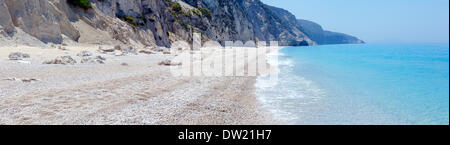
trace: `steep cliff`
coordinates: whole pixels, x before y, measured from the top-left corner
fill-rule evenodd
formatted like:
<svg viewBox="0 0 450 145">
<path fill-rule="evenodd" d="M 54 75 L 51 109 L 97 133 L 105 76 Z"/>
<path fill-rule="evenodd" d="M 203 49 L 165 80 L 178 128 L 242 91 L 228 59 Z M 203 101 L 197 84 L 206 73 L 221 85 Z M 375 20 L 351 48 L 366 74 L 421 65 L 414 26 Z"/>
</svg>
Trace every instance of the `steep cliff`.
<svg viewBox="0 0 450 145">
<path fill-rule="evenodd" d="M 9 14 L 8 8 L 4 1 L 6 0 L 0 0 L 0 32 L 1 32 L 5 33 L 2 35 L 8 35 L 10 36 L 14 34 L 15 32 L 14 24 L 13 23 L 10 15 Z"/>
<path fill-rule="evenodd" d="M 298 27 L 304 32 L 312 39 L 320 45 L 333 44 L 354 44 L 365 43 L 365 42 L 353 36 L 341 33 L 328 31 L 324 30 L 320 25 L 314 22 L 306 20 L 298 20 Z"/>
<path fill-rule="evenodd" d="M 285 20 L 284 23 L 286 23 L 293 29 L 295 28 L 300 31 L 305 35 L 306 35 L 313 41 L 319 45 L 332 44 L 354 44 L 363 43 L 365 42 L 353 36 L 351 36 L 346 34 L 328 31 L 324 30 L 320 25 L 314 22 L 306 20 L 298 19 L 292 14 L 290 12 L 280 8 L 274 7 L 269 6 L 274 13 L 284 20 Z"/>
<path fill-rule="evenodd" d="M 353 43 L 349 37 L 325 31 L 313 31 L 303 23 L 298 21 L 294 15 L 284 10 L 266 5 L 258 0 L 89 0 L 90 7 L 77 6 L 67 2 L 75 0 L 0 0 L 0 32 L 7 36 L 13 36 L 16 32 L 16 27 L 46 43 L 63 43 L 65 38 L 82 43 L 115 43 L 115 41 L 125 44 L 143 46 L 161 46 L 170 47 L 173 42 L 179 40 L 192 41 L 192 33 L 201 33 L 203 41 L 214 40 L 224 44 L 224 41 L 279 41 L 281 45 L 312 45 L 329 43 L 326 39 L 330 38 L 331 42 L 339 41 Z M 345 37 L 346 41 L 340 41 Z"/>
<path fill-rule="evenodd" d="M 22 30 L 30 35 L 35 37 L 45 43 L 50 43 L 61 44 L 66 37 L 74 41 L 79 41 L 79 39 L 85 37 L 82 42 L 89 43 L 104 43 L 103 40 L 112 40 L 109 42 L 117 41 L 125 44 L 155 46 L 155 41 L 152 32 L 145 29 L 139 29 L 117 18 L 114 13 L 107 13 L 106 9 L 113 10 L 113 7 L 108 8 L 102 5 L 112 1 L 96 0 L 90 2 L 102 4 L 98 7 L 94 5 L 91 9 L 85 9 L 70 4 L 65 0 L 0 0 L 0 14 L 2 30 L 13 37 L 15 31 L 15 27 Z M 140 8 L 142 4 L 137 1 L 130 1 L 125 0 L 115 2 L 112 6 L 116 6 L 121 3 L 134 4 Z M 101 38 L 103 37 L 111 37 L 109 38 Z"/>
<path fill-rule="evenodd" d="M 47 1 L 41 0 L 29 0 L 25 1 L 21 0 L 0 0 L 0 11 L 2 12 L 0 17 L 4 27 L 7 28 L 6 31 L 7 33 L 11 34 L 15 31 L 11 27 L 11 23 L 15 26 L 20 28 L 26 32 L 44 42 L 48 42 L 61 43 L 62 39 L 61 33 L 73 39 L 74 40 L 78 40 L 79 34 L 76 29 L 72 26 L 66 17 L 66 15 L 61 12 L 51 3 Z"/>
</svg>

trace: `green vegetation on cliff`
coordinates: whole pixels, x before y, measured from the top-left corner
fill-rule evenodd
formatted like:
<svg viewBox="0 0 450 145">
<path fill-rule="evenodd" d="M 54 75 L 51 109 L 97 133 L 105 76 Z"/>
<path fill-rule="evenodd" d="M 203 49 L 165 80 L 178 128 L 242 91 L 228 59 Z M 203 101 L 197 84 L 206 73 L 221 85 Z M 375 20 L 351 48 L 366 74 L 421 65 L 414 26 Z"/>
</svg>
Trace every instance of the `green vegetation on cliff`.
<svg viewBox="0 0 450 145">
<path fill-rule="evenodd" d="M 175 13 L 180 13 L 182 11 L 182 7 L 181 7 L 180 3 L 176 3 L 172 5 L 172 11 L 177 12 Z"/>
<path fill-rule="evenodd" d="M 208 17 L 209 19 L 212 15 L 211 14 L 211 10 L 210 10 L 207 8 L 199 8 L 199 11 L 203 14 L 201 15 Z"/>
<path fill-rule="evenodd" d="M 127 16 L 123 18 L 124 20 L 125 21 L 134 26 L 138 26 L 137 23 L 137 22 L 134 18 L 130 16 Z"/>
<path fill-rule="evenodd" d="M 72 5 L 80 7 L 85 9 L 89 9 L 93 7 L 92 6 L 91 3 L 87 0 L 68 0 L 68 3 Z"/>
</svg>

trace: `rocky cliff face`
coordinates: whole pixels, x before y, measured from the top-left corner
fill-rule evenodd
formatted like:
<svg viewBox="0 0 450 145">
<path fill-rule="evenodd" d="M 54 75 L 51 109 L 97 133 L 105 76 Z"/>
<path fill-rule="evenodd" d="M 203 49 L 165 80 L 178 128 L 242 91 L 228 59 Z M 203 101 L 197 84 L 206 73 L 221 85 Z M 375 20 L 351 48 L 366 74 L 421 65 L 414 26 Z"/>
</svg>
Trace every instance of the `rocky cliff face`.
<svg viewBox="0 0 450 145">
<path fill-rule="evenodd" d="M 9 36 L 13 35 L 15 31 L 14 24 L 12 22 L 11 16 L 9 14 L 8 8 L 4 1 L 6 0 L 0 0 L 0 32 L 1 32 L 5 33 L 2 35 L 9 35 Z"/>
<path fill-rule="evenodd" d="M 5 31 L 11 35 L 15 32 L 13 26 L 18 27 L 33 36 L 44 42 L 62 43 L 62 38 L 61 33 L 73 39 L 74 40 L 78 40 L 79 34 L 75 28 L 71 25 L 66 16 L 66 15 L 57 9 L 56 6 L 49 2 L 44 0 L 29 0 L 25 1 L 21 0 L 0 0 L 0 15 L 1 21 L 3 21 L 1 25 L 6 28 Z"/>
<path fill-rule="evenodd" d="M 99 30 L 107 33 L 109 35 L 97 35 L 100 37 L 109 37 L 125 44 L 138 45 L 156 46 L 153 33 L 147 29 L 142 29 L 132 26 L 116 17 L 115 12 L 119 10 L 118 6 L 122 3 L 126 3 L 124 8 L 132 9 L 131 6 L 133 5 L 137 8 L 142 8 L 142 3 L 135 1 L 130 1 L 124 0 L 120 1 L 112 1 L 96 0 L 91 2 L 98 5 L 98 8 L 95 4 L 92 9 L 85 9 L 68 4 L 66 0 L 0 0 L 0 16 L 2 23 L 0 23 L 4 32 L 11 36 L 14 35 L 15 27 L 22 30 L 30 35 L 35 37 L 45 43 L 49 43 L 62 44 L 64 36 L 72 40 L 77 41 L 81 36 L 81 31 L 92 30 Z M 89 28 L 85 27 L 76 27 L 77 22 L 82 22 L 88 25 Z M 97 38 L 92 38 L 93 39 L 103 40 L 105 38 Z M 95 42 L 95 40 L 91 40 L 90 42 Z"/>
<path fill-rule="evenodd" d="M 196 20 L 192 21 L 182 21 L 195 27 L 194 30 L 201 32 L 213 40 L 228 41 L 240 40 L 244 42 L 251 41 L 279 41 L 279 45 L 314 45 L 316 43 L 290 23 L 289 24 L 290 19 L 281 16 L 270 9 L 270 6 L 264 4 L 258 0 L 183 0 L 187 3 L 197 9 L 209 9 L 212 13 L 212 17 L 198 21 L 202 23 L 196 23 Z M 295 21 L 295 16 L 293 20 Z"/>
<path fill-rule="evenodd" d="M 303 23 L 296 20 L 295 16 L 284 10 L 266 5 L 258 0 L 89 0 L 93 8 L 86 9 L 71 5 L 65 0 L 0 0 L 0 32 L 7 36 L 15 35 L 16 27 L 46 43 L 62 43 L 66 37 L 75 41 L 85 41 L 91 43 L 97 42 L 102 43 L 104 39 L 115 40 L 124 44 L 144 46 L 161 46 L 170 47 L 173 42 L 179 40 L 192 41 L 192 33 L 201 33 L 204 41 L 212 40 L 222 42 L 227 41 L 279 41 L 281 45 L 311 45 L 329 43 L 323 39 L 333 38 L 332 42 L 340 41 L 342 35 L 337 35 L 330 32 L 312 30 Z M 105 33 L 105 35 L 86 36 L 88 31 L 85 25 L 91 30 L 98 30 Z M 353 41 L 341 41 L 352 43 Z"/>
</svg>

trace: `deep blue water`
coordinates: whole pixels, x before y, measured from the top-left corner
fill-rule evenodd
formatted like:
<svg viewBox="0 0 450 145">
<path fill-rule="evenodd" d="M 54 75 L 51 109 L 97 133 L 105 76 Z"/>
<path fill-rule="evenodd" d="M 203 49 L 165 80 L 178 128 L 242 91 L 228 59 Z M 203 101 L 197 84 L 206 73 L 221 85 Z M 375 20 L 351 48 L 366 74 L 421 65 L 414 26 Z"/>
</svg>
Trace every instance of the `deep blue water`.
<svg viewBox="0 0 450 145">
<path fill-rule="evenodd" d="M 449 125 L 449 44 L 362 44 L 360 45 L 331 45 L 304 47 L 290 47 L 280 50 L 278 54 L 280 73 L 277 85 L 270 87 L 261 85 L 269 77 L 259 77 L 257 84 L 257 93 L 263 105 L 288 124 L 444 124 Z"/>
</svg>

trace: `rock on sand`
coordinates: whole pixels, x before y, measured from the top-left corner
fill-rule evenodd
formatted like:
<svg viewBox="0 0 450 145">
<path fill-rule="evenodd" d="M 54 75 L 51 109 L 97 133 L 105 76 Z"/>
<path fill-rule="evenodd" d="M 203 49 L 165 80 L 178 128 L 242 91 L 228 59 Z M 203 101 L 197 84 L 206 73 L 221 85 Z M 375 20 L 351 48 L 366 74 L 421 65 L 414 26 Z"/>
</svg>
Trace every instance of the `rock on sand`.
<svg viewBox="0 0 450 145">
<path fill-rule="evenodd" d="M 62 64 L 64 65 L 69 64 L 73 65 L 77 63 L 77 61 L 70 56 L 60 56 L 62 57 L 58 57 L 55 59 L 43 62 L 43 64 Z"/>
<path fill-rule="evenodd" d="M 9 55 L 9 59 L 12 60 L 21 60 L 25 58 L 29 58 L 30 56 L 27 54 L 19 52 L 14 52 L 10 54 Z"/>
<path fill-rule="evenodd" d="M 162 61 L 158 64 L 160 65 L 169 66 L 178 66 L 183 64 L 180 62 L 174 62 L 171 60 L 167 60 L 169 59 Z"/>
</svg>

